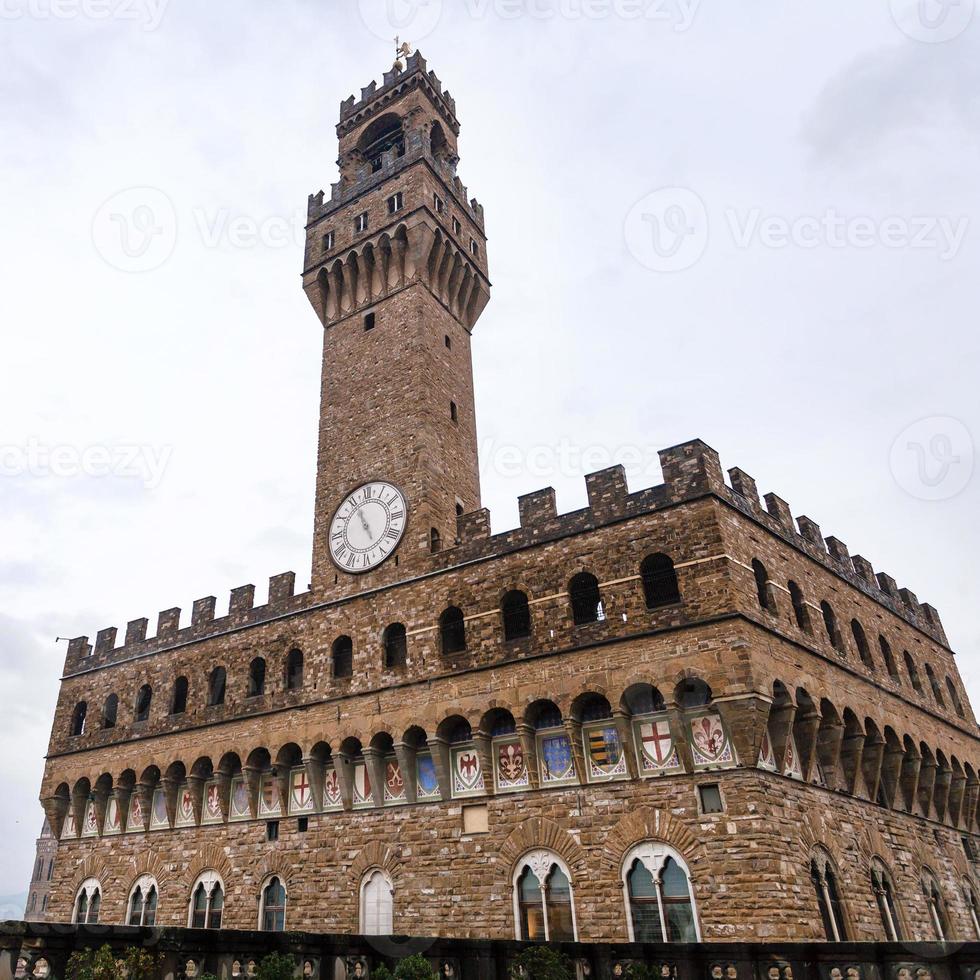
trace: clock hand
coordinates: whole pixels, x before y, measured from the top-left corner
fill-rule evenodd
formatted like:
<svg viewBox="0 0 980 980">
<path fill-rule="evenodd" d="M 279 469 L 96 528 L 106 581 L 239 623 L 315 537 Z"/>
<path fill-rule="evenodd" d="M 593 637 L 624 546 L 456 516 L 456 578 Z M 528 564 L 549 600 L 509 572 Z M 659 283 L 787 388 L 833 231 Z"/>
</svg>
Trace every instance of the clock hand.
<svg viewBox="0 0 980 980">
<path fill-rule="evenodd" d="M 364 530 L 368 535 L 369 539 L 373 536 L 369 525 L 362 511 L 359 511 L 359 515 L 360 521 Z"/>
</svg>

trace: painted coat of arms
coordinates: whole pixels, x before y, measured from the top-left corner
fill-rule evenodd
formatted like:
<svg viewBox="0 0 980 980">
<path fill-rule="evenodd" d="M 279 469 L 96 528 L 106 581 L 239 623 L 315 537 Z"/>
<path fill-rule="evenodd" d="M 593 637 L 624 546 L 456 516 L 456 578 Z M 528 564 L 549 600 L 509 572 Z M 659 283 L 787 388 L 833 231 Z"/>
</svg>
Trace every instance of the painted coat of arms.
<svg viewBox="0 0 980 980">
<path fill-rule="evenodd" d="M 179 827 L 194 826 L 195 822 L 192 796 L 189 788 L 186 784 L 181 786 L 178 792 L 178 802 L 176 819 L 175 824 Z"/>
<path fill-rule="evenodd" d="M 127 828 L 128 832 L 142 832 L 144 829 L 144 816 L 142 804 L 138 793 L 134 791 L 130 798 L 129 811 L 127 822 Z"/>
<path fill-rule="evenodd" d="M 543 783 L 550 783 L 571 780 L 575 778 L 574 764 L 570 739 L 565 733 L 543 736 L 540 741 L 541 774 Z"/>
<path fill-rule="evenodd" d="M 202 823 L 213 824 L 222 822 L 220 788 L 217 781 L 207 783 L 205 790 L 202 816 Z"/>
<path fill-rule="evenodd" d="M 732 746 L 718 714 L 708 714 L 693 720 L 690 725 L 692 739 L 691 744 L 694 763 L 696 768 L 718 767 L 731 765 L 735 762 Z"/>
<path fill-rule="evenodd" d="M 312 811 L 314 802 L 312 788 L 305 767 L 291 772 L 290 777 L 290 786 L 289 813 L 299 813 Z"/>
<path fill-rule="evenodd" d="M 119 804 L 114 796 L 108 800 L 106 811 L 105 821 L 103 829 L 103 834 L 117 834 L 121 832 L 120 815 Z"/>
<path fill-rule="evenodd" d="M 98 824 L 95 806 L 95 802 L 90 800 L 86 805 L 83 821 L 81 837 L 87 837 L 98 836 Z"/>
<path fill-rule="evenodd" d="M 583 740 L 589 763 L 589 780 L 603 780 L 627 774 L 626 760 L 618 730 L 614 725 L 602 725 L 604 726 L 587 729 L 583 734 Z"/>
<path fill-rule="evenodd" d="M 484 782 L 478 754 L 473 746 L 453 749 L 452 754 L 453 782 L 453 796 L 477 793 L 484 791 Z"/>
<path fill-rule="evenodd" d="M 76 822 L 73 810 L 70 809 L 64 821 L 61 838 L 64 839 L 73 838 L 77 836 Z"/>
<path fill-rule="evenodd" d="M 417 779 L 417 799 L 422 800 L 437 799 L 440 795 L 436 771 L 433 759 L 430 754 L 419 754 L 416 759 Z"/>
<path fill-rule="evenodd" d="M 154 790 L 152 801 L 150 821 L 150 829 L 169 829 L 169 821 L 166 802 L 166 797 L 163 789 L 158 788 Z"/>
<path fill-rule="evenodd" d="M 776 762 L 768 730 L 763 735 L 759 756 L 758 767 L 765 770 L 775 772 L 777 768 Z"/>
<path fill-rule="evenodd" d="M 235 820 L 250 819 L 250 814 L 248 791 L 244 778 L 239 776 L 233 778 L 231 790 L 230 813 L 231 819 Z"/>
<path fill-rule="evenodd" d="M 332 768 L 326 771 L 324 775 L 324 809 L 329 810 L 336 810 L 342 808 L 342 798 L 339 780 L 336 770 Z"/>
<path fill-rule="evenodd" d="M 370 777 L 365 763 L 359 763 L 354 766 L 353 804 L 355 808 L 373 806 L 373 798 Z"/>
<path fill-rule="evenodd" d="M 269 774 L 263 776 L 261 790 L 259 796 L 259 815 L 264 817 L 271 816 L 279 816 L 281 812 L 281 800 L 276 777 Z"/>
<path fill-rule="evenodd" d="M 525 788 L 529 785 L 529 778 L 523 745 L 520 739 L 510 738 L 494 742 L 494 754 L 496 765 L 495 779 L 497 790 Z"/>
<path fill-rule="evenodd" d="M 669 721 L 665 718 L 638 722 L 636 729 L 638 740 L 640 769 L 643 774 L 656 775 L 681 770 L 681 763 L 671 731 Z"/>
<path fill-rule="evenodd" d="M 384 802 L 389 803 L 402 802 L 406 800 L 405 783 L 397 759 L 391 758 L 385 761 Z"/>
</svg>

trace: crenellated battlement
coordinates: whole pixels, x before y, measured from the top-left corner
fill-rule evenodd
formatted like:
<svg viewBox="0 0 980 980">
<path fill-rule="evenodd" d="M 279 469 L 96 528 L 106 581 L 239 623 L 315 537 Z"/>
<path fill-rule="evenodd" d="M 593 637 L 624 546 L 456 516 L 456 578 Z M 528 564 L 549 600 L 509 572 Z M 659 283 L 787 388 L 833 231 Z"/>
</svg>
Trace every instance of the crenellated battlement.
<svg viewBox="0 0 980 980">
<path fill-rule="evenodd" d="M 518 498 L 520 525 L 492 535 L 489 509 L 484 508 L 458 517 L 456 545 L 432 556 L 433 572 L 449 572 L 460 565 L 489 560 L 532 546 L 579 534 L 708 495 L 719 497 L 920 630 L 949 646 L 937 611 L 886 574 L 875 573 L 870 562 L 859 555 L 850 556 L 847 546 L 837 537 L 823 538 L 819 525 L 802 515 L 794 519 L 789 504 L 773 493 L 765 494 L 763 507 L 755 481 L 738 467 L 728 471 L 730 483 L 726 483 L 718 454 L 699 439 L 658 452 L 665 483 L 631 493 L 621 464 L 585 475 L 589 506 L 559 515 L 554 488 L 546 487 Z M 216 597 L 197 598 L 192 607 L 190 625 L 180 629 L 181 609 L 172 607 L 159 613 L 155 637 L 147 638 L 147 619 L 132 620 L 127 626 L 124 645 L 116 646 L 118 631 L 114 626 L 98 631 L 94 647 L 84 635 L 70 641 L 64 669 L 68 674 L 218 635 L 224 631 L 271 620 L 318 604 L 313 592 L 295 595 L 293 572 L 271 577 L 267 604 L 256 607 L 254 585 L 239 586 L 231 591 L 227 615 L 216 618 Z M 333 601 L 351 601 L 358 596 Z"/>
<path fill-rule="evenodd" d="M 428 70 L 426 59 L 417 51 L 407 58 L 404 70 L 395 67 L 384 73 L 381 86 L 374 80 L 367 86 L 362 88 L 359 101 L 353 94 L 340 103 L 340 121 L 338 125 L 338 136 L 363 122 L 366 117 L 373 114 L 412 87 L 419 85 L 424 86 L 432 100 L 443 108 L 448 122 L 454 127 L 454 132 L 458 132 L 458 122 L 456 118 L 456 104 L 449 91 L 443 89 L 441 81 L 433 70 Z"/>
<path fill-rule="evenodd" d="M 127 625 L 124 644 L 116 646 L 118 631 L 115 626 L 99 630 L 93 647 L 86 635 L 69 640 L 64 671 L 66 675 L 206 638 L 243 625 L 263 622 L 303 608 L 311 594 L 295 595 L 295 573 L 287 572 L 270 577 L 267 604 L 255 607 L 255 586 L 250 584 L 231 589 L 227 616 L 216 617 L 217 601 L 215 596 L 202 597 L 192 603 L 190 625 L 180 628 L 182 609 L 176 606 L 158 613 L 156 632 L 151 638 L 147 636 L 149 621 L 145 618 L 130 621 Z"/>
</svg>

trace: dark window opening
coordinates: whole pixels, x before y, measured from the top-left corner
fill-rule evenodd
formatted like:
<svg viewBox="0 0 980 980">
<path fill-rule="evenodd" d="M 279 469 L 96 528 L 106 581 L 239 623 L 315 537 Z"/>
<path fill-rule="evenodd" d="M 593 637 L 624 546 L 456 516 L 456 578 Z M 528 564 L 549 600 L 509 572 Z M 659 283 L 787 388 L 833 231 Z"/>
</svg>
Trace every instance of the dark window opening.
<svg viewBox="0 0 980 980">
<path fill-rule="evenodd" d="M 445 347 L 448 349 L 451 349 L 451 339 L 447 334 L 444 338 Z"/>
<path fill-rule="evenodd" d="M 374 329 L 376 322 L 376 315 L 373 311 L 364 315 L 364 330 L 367 331 Z"/>
<path fill-rule="evenodd" d="M 111 729 L 115 728 L 117 722 L 118 708 L 118 698 L 114 693 L 107 698 L 104 708 L 103 715 L 103 729 Z"/>
<path fill-rule="evenodd" d="M 583 625 L 600 621 L 605 618 L 598 581 L 595 576 L 586 572 L 575 575 L 569 584 L 569 591 L 573 615 L 573 621 L 575 625 Z"/>
<path fill-rule="evenodd" d="M 267 842 L 273 842 L 279 840 L 279 821 L 269 821 L 267 824 Z"/>
<path fill-rule="evenodd" d="M 430 552 L 434 554 L 441 550 L 441 537 L 439 531 L 435 528 L 430 528 Z"/>
<path fill-rule="evenodd" d="M 332 650 L 333 678 L 348 678 L 353 676 L 353 654 L 352 641 L 349 636 L 341 636 L 334 642 Z"/>
<path fill-rule="evenodd" d="M 502 611 L 505 642 L 529 637 L 531 633 L 531 619 L 528 598 L 524 591 L 514 590 L 507 593 L 502 600 Z"/>
<path fill-rule="evenodd" d="M 171 714 L 176 715 L 186 713 L 188 690 L 188 680 L 184 675 L 176 679 L 174 686 L 173 696 L 171 706 Z"/>
<path fill-rule="evenodd" d="M 265 681 L 266 667 L 265 660 L 261 657 L 253 659 L 250 665 L 249 675 L 248 697 L 257 697 L 265 694 Z"/>
<path fill-rule="evenodd" d="M 73 713 L 70 728 L 70 732 L 71 736 L 79 736 L 84 734 L 87 711 L 87 703 L 83 701 L 78 703 L 75 707 Z"/>
<path fill-rule="evenodd" d="M 450 404 L 450 416 L 453 423 L 458 423 L 458 411 L 457 406 L 455 402 L 451 401 Z"/>
<path fill-rule="evenodd" d="M 309 817 L 299 817 L 297 823 L 297 828 L 298 832 L 303 833 L 308 832 L 309 826 Z"/>
<path fill-rule="evenodd" d="M 456 607 L 448 607 L 439 618 L 442 653 L 447 655 L 464 652 L 466 648 L 466 640 L 464 616 L 461 610 Z"/>
<path fill-rule="evenodd" d="M 788 588 L 790 595 L 796 622 L 799 629 L 807 633 L 811 633 L 811 626 L 808 612 L 803 595 L 802 591 L 796 582 L 792 581 L 788 581 Z"/>
<path fill-rule="evenodd" d="M 152 688 L 148 685 L 143 685 L 139 690 L 136 701 L 135 714 L 135 722 L 142 722 L 148 720 L 152 696 Z"/>
<path fill-rule="evenodd" d="M 706 784 L 699 786 L 698 790 L 701 806 L 702 813 L 707 814 L 721 813 L 724 809 L 719 784 Z"/>
<path fill-rule="evenodd" d="M 295 649 L 290 652 L 287 659 L 286 674 L 286 686 L 287 690 L 293 691 L 301 689 L 303 685 L 304 667 L 304 659 L 302 651 Z"/>
<path fill-rule="evenodd" d="M 383 635 L 384 665 L 386 669 L 397 669 L 404 668 L 407 663 L 407 637 L 405 625 L 397 623 L 388 626 Z"/>
<path fill-rule="evenodd" d="M 764 610 L 769 612 L 773 612 L 773 604 L 769 592 L 768 574 L 766 569 L 762 562 L 757 559 L 753 559 L 752 566 L 757 592 L 757 596 L 760 607 Z"/>
<path fill-rule="evenodd" d="M 661 554 L 646 556 L 641 565 L 641 575 L 646 605 L 649 609 L 680 602 L 679 589 L 676 574 L 672 560 L 668 556 Z"/>
<path fill-rule="evenodd" d="M 209 684 L 209 693 L 208 702 L 209 706 L 218 706 L 224 704 L 226 689 L 226 672 L 224 667 L 216 667 L 211 674 Z"/>
</svg>

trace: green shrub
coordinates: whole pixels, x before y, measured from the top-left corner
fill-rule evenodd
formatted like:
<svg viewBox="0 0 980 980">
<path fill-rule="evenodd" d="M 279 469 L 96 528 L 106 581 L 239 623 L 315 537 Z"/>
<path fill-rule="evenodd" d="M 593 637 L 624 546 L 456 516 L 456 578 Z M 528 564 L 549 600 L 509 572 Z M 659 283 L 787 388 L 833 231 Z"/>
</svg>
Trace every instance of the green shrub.
<svg viewBox="0 0 980 980">
<path fill-rule="evenodd" d="M 256 980 L 294 980 L 296 973 L 296 963 L 292 957 L 278 952 L 273 952 L 268 954 L 259 962 L 256 975 Z"/>
<path fill-rule="evenodd" d="M 438 980 L 437 973 L 425 957 L 420 954 L 414 954 L 401 959 L 396 966 L 394 972 L 394 980 Z M 372 976 L 377 980 L 378 975 L 376 970 Z"/>
<path fill-rule="evenodd" d="M 510 972 L 512 980 L 573 980 L 574 973 L 571 961 L 566 955 L 548 946 L 531 946 L 522 951 L 512 962 Z"/>
<path fill-rule="evenodd" d="M 371 980 L 394 980 L 394 975 L 388 967 L 382 962 L 371 971 Z"/>
<path fill-rule="evenodd" d="M 110 946 L 106 944 L 96 951 L 89 948 L 72 954 L 66 966 L 66 980 L 156 980 L 159 972 L 160 956 L 151 954 L 144 950 L 133 946 L 127 948 L 121 957 L 117 958 Z"/>
</svg>

